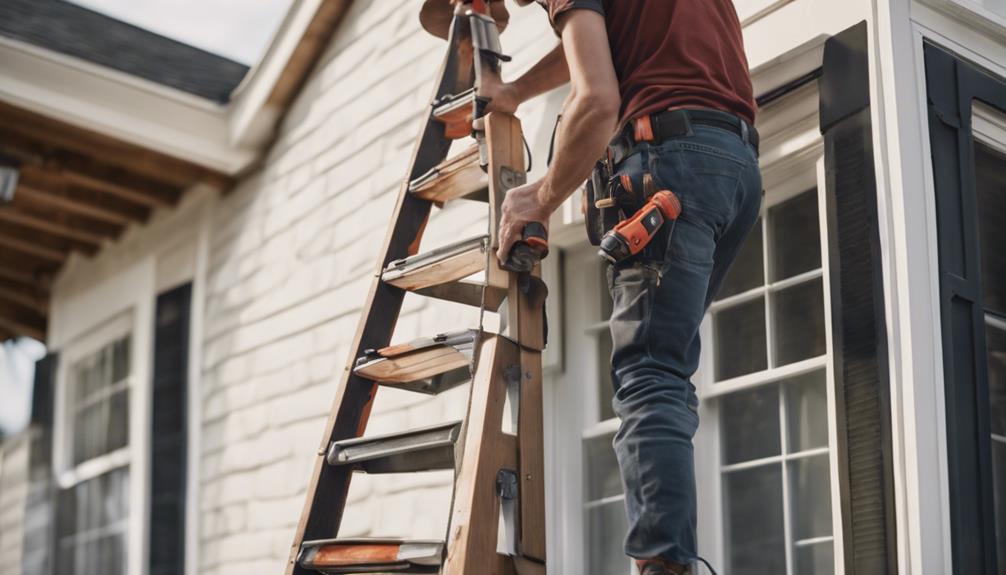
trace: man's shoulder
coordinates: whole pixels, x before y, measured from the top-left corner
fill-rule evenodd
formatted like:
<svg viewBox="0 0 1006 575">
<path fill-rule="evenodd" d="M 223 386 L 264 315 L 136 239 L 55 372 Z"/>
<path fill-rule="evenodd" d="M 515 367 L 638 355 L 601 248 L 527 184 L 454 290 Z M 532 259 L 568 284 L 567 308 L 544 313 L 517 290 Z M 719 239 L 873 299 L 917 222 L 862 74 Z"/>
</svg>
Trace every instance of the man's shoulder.
<svg viewBox="0 0 1006 575">
<path fill-rule="evenodd" d="M 605 15 L 604 4 L 603 0 L 536 0 L 538 4 L 547 10 L 550 22 L 555 28 L 559 17 L 570 10 L 583 9 L 595 11 L 603 16 Z"/>
</svg>

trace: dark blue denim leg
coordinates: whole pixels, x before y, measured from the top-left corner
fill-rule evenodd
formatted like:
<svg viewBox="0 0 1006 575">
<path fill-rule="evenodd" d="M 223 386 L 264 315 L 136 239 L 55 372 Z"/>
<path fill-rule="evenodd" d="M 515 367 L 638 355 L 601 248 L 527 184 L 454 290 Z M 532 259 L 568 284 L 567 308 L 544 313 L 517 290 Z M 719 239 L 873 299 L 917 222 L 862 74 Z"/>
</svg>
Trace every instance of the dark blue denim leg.
<svg viewBox="0 0 1006 575">
<path fill-rule="evenodd" d="M 614 345 L 612 376 L 615 391 L 613 406 L 622 423 L 613 441 L 625 489 L 629 528 L 624 548 L 629 556 L 642 559 L 660 557 L 685 565 L 696 559 L 696 501 L 692 439 L 698 427 L 698 402 L 691 379 L 698 365 L 700 346 L 698 332 L 707 305 L 757 217 L 761 199 L 761 183 L 754 151 L 735 135 L 723 130 L 694 126 L 694 134 L 666 141 L 657 146 L 646 146 L 623 163 L 619 170 L 641 183 L 642 171 L 650 171 L 659 187 L 672 190 L 682 200 L 682 213 L 669 237 L 658 236 L 667 249 L 649 250 L 648 256 L 613 266 L 609 271 L 609 285 L 613 301 L 611 331 Z"/>
</svg>

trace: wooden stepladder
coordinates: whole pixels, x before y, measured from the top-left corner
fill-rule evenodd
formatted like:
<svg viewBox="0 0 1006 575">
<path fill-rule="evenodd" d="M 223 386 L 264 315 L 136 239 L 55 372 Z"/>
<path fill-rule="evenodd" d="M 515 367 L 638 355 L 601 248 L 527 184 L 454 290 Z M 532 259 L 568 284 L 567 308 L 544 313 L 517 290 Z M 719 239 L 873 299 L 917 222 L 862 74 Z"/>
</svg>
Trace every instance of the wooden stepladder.
<svg viewBox="0 0 1006 575">
<path fill-rule="evenodd" d="M 537 267 L 526 273 L 501 269 L 494 255 L 500 206 L 506 191 L 526 181 L 520 122 L 511 115 L 492 113 L 484 117 L 484 131 L 472 132 L 472 117 L 480 117 L 485 101 L 477 96 L 483 79 L 499 75 L 502 56 L 497 25 L 483 0 L 441 1 L 453 14 L 447 38 L 448 46 L 429 116 L 417 141 L 408 177 L 401 189 L 378 272 L 365 305 L 351 360 L 343 376 L 317 457 L 286 571 L 288 575 L 312 573 L 441 573 L 447 575 L 545 574 L 545 536 L 541 353 L 545 346 L 544 287 Z M 444 540 L 337 539 L 353 473 L 411 473 L 442 469 L 454 469 L 454 491 L 448 529 Z M 385 386 L 434 395 L 461 385 L 470 385 L 469 408 L 465 419 L 381 436 L 367 436 L 366 426 L 376 394 Z M 456 331 L 397 345 L 389 345 L 405 293 L 410 292 L 500 313 L 506 327 L 503 333 L 487 333 L 480 328 Z M 418 249 L 432 207 L 455 201 L 485 201 L 489 216 L 488 234 L 423 253 Z M 475 136 L 472 147 L 448 159 L 453 140 Z"/>
</svg>

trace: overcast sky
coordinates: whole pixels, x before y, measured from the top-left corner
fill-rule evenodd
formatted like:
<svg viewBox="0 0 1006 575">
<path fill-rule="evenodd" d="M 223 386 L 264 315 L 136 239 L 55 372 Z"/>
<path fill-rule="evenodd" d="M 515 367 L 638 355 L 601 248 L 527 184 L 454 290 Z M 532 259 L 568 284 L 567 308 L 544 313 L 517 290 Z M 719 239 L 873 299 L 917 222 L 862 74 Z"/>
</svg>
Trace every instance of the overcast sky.
<svg viewBox="0 0 1006 575">
<path fill-rule="evenodd" d="M 70 0 L 76 3 L 157 33 L 249 65 L 255 65 L 293 0 Z"/>
</svg>

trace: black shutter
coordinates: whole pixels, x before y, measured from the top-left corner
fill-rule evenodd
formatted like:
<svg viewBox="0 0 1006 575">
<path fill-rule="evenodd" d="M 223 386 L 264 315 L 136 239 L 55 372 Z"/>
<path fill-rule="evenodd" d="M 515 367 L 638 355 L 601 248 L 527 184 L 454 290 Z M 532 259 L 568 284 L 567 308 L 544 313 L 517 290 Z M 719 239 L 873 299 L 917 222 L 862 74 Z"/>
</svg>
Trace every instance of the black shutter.
<svg viewBox="0 0 1006 575">
<path fill-rule="evenodd" d="M 825 146 L 832 327 L 838 430 L 838 451 L 846 570 L 851 574 L 897 574 L 887 341 L 871 118 L 867 26 L 865 21 L 829 39 L 825 46 L 821 93 L 821 125 Z"/>
<path fill-rule="evenodd" d="M 54 396 L 55 384 L 59 354 L 51 353 L 35 363 L 31 420 L 31 440 L 29 460 L 29 480 L 25 506 L 24 533 L 22 552 L 22 572 L 26 575 L 50 575 L 53 570 L 52 558 L 55 551 L 55 495 L 52 465 L 52 451 Z"/>
<path fill-rule="evenodd" d="M 176 575 L 184 572 L 185 556 L 185 534 L 187 431 L 187 383 L 190 318 L 191 284 L 187 284 L 160 295 L 157 299 L 153 362 L 153 401 L 151 450 L 150 565 L 150 575 Z"/>
<path fill-rule="evenodd" d="M 927 43 L 925 53 L 929 121 L 937 211 L 945 397 L 946 403 L 948 464 L 954 573 L 959 575 L 975 573 L 996 574 L 996 548 L 990 436 L 988 370 L 984 318 L 972 124 L 973 100 L 980 100 L 1006 111 L 1006 82 L 938 47 Z"/>
</svg>

